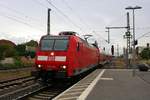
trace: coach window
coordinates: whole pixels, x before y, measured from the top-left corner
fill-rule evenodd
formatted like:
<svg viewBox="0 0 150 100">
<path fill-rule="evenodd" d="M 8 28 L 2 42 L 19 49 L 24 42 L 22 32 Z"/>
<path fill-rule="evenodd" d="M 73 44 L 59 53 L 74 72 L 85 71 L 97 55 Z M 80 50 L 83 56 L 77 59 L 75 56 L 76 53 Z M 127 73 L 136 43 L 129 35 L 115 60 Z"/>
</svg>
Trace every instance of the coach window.
<svg viewBox="0 0 150 100">
<path fill-rule="evenodd" d="M 79 51 L 80 47 L 80 43 L 78 41 L 77 46 L 77 51 Z"/>
</svg>

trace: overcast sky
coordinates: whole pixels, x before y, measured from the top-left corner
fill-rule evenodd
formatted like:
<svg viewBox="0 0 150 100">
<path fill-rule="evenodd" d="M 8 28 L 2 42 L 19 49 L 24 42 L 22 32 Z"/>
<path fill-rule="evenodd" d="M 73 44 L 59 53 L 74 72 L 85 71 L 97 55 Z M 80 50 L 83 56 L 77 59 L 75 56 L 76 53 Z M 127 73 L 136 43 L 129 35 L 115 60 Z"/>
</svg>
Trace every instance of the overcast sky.
<svg viewBox="0 0 150 100">
<path fill-rule="evenodd" d="M 55 35 L 62 31 L 68 31 L 66 30 L 78 32 L 81 35 L 87 34 L 91 34 L 97 39 L 100 46 L 100 47 L 104 47 L 104 45 L 108 44 L 104 41 L 107 39 L 107 35 L 105 27 L 112 26 L 126 26 L 126 15 L 127 11 L 125 9 L 126 7 L 131 6 L 135 6 L 137 5 L 142 7 L 142 9 L 139 9 L 135 11 L 135 18 L 136 34 L 136 38 L 140 37 L 141 35 L 145 33 L 150 32 L 150 0 L 49 0 L 51 4 L 47 2 L 48 0 L 0 0 L 0 39 L 7 39 L 11 40 L 16 43 L 20 43 L 28 41 L 32 39 L 36 40 L 40 41 L 39 40 L 41 36 L 46 34 L 47 26 L 46 28 L 47 18 L 47 9 L 48 7 L 52 9 L 51 14 L 51 34 Z M 116 29 L 118 30 L 113 29 L 115 30 L 110 30 L 110 38 L 111 44 L 117 45 L 118 44 L 120 48 L 126 46 L 126 40 L 122 38 L 126 31 L 126 29 Z M 147 35 L 139 39 L 139 45 L 146 45 L 147 42 L 150 42 L 150 34 L 147 34 Z M 130 22 L 132 28 L 132 13 L 130 10 Z"/>
</svg>

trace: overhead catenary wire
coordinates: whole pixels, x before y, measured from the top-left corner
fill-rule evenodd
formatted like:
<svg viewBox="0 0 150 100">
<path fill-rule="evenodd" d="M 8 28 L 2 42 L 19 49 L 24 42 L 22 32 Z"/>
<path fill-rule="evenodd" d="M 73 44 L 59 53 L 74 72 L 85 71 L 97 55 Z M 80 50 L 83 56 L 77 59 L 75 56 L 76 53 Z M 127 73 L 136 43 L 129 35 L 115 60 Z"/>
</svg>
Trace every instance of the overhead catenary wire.
<svg viewBox="0 0 150 100">
<path fill-rule="evenodd" d="M 70 11 L 74 12 L 73 15 L 74 13 L 75 17 L 77 17 L 82 24 L 86 27 L 90 29 L 92 29 L 88 24 L 84 22 L 84 21 L 80 16 L 80 15 L 76 13 L 72 7 L 70 6 L 69 5 L 66 1 L 67 0 L 62 0 L 65 5 L 70 9 Z M 98 36 L 99 34 L 101 38 L 102 37 L 102 39 L 106 42 L 107 42 L 107 40 L 103 38 L 99 33 Z M 93 32 L 92 30 L 92 33 L 96 33 L 97 34 L 94 30 Z"/>
<path fill-rule="evenodd" d="M 58 8 L 48 0 L 46 0 L 48 4 L 49 4 L 54 8 L 63 16 L 73 25 L 77 28 L 80 29 L 81 32 L 82 30 L 83 29 L 79 26 L 72 20 L 65 14 Z"/>
<path fill-rule="evenodd" d="M 92 32 L 100 36 L 101 38 L 104 42 L 108 43 L 108 41 L 103 37 L 99 34 L 96 32 L 94 31 Z"/>
<path fill-rule="evenodd" d="M 3 8 L 4 8 L 18 15 L 23 16 L 19 18 L 25 19 L 29 19 L 27 20 L 33 21 L 37 23 L 39 23 L 40 20 L 36 18 L 34 18 L 25 14 L 24 13 L 17 10 L 13 8 L 11 8 L 5 5 L 0 3 L 0 7 Z"/>
<path fill-rule="evenodd" d="M 70 21 L 69 21 L 65 19 L 64 18 L 58 11 L 53 11 L 53 8 L 51 12 L 51 13 L 55 13 L 55 18 L 58 17 L 60 17 L 57 19 L 60 19 L 64 21 L 65 23 L 69 23 L 70 25 Z M 33 0 L 36 4 L 42 7 L 48 9 L 52 7 L 46 5 L 46 4 L 43 4 L 45 3 L 38 0 Z M 45 2 L 47 3 L 47 1 Z M 53 24 L 53 26 L 54 26 L 54 25 Z"/>
<path fill-rule="evenodd" d="M 70 22 L 69 23 L 71 22 L 74 26 L 78 28 L 82 31 L 82 28 L 78 26 L 65 14 L 58 8 L 53 4 L 52 3 L 51 1 L 47 0 L 46 0 L 48 3 L 49 4 L 56 9 L 58 13 L 62 15 L 63 17 L 68 18 L 66 19 Z M 87 27 L 91 29 L 93 28 L 89 27 L 90 26 L 86 24 L 88 23 L 84 23 L 82 19 L 79 15 L 75 13 L 75 15 L 74 13 L 75 17 L 77 17 L 80 21 L 81 22 L 83 23 L 81 24 L 85 24 L 83 25 Z M 48 6 L 43 3 L 42 3 L 38 0 L 32 0 L 34 1 L 41 6 L 45 8 L 49 8 L 49 6 Z M 73 8 L 69 6 L 69 4 L 64 0 L 63 1 L 69 9 L 73 12 L 74 12 Z M 105 39 L 101 36 L 103 39 L 103 41 L 104 39 L 106 43 L 107 42 L 106 39 Z"/>
<path fill-rule="evenodd" d="M 67 0 L 62 0 L 64 4 L 65 4 L 67 8 L 69 8 L 72 13 L 73 11 L 74 16 L 79 19 L 80 22 L 86 27 L 90 29 L 93 29 L 82 19 L 84 18 L 81 18 L 79 14 L 75 12 L 73 8 L 65 1 Z"/>
<path fill-rule="evenodd" d="M 48 9 L 50 7 L 42 3 L 38 0 L 31 0 L 43 7 Z"/>
<path fill-rule="evenodd" d="M 37 30 L 41 30 L 39 31 L 43 32 L 44 25 L 41 25 L 39 22 L 39 20 L 29 16 L 25 14 L 24 13 L 17 10 L 13 8 L 12 8 L 0 3 L 0 7 L 6 9 L 8 12 L 9 10 L 9 13 L 5 11 L 6 12 L 0 12 L 2 14 L 0 16 L 4 17 L 8 19 L 12 20 L 25 25 L 31 28 L 33 28 Z"/>
<path fill-rule="evenodd" d="M 58 17 L 61 17 L 61 20 L 64 20 L 65 22 L 70 24 L 70 23 L 73 24 L 73 26 L 74 26 L 79 29 L 79 30 L 82 31 L 81 27 L 80 27 L 73 22 L 72 22 L 72 20 L 69 18 L 69 20 L 66 17 L 68 15 L 62 14 L 63 12 L 61 11 L 62 13 L 61 13 L 58 11 L 59 10 L 54 7 L 54 6 L 51 5 L 53 8 L 55 8 L 56 11 L 55 14 L 57 14 Z M 33 0 L 35 3 L 47 9 L 51 7 L 44 4 L 43 2 L 40 2 L 39 0 Z M 48 1 L 45 1 L 48 2 Z M 62 19 L 62 18 L 64 18 Z M 48 3 L 49 4 L 49 3 Z M 54 12 L 53 12 L 54 13 Z M 65 19 L 64 19 L 65 18 Z"/>
<path fill-rule="evenodd" d="M 14 21 L 25 25 L 31 28 L 34 28 L 35 29 L 43 32 L 43 30 L 41 30 L 38 28 L 36 28 L 30 24 L 27 23 L 19 20 L 11 16 L 10 16 L 3 14 L 1 15 L 0 16 Z"/>
<path fill-rule="evenodd" d="M 143 37 L 148 34 L 150 34 L 150 32 L 146 32 L 148 33 L 145 33 L 136 39 L 141 39 Z"/>
</svg>

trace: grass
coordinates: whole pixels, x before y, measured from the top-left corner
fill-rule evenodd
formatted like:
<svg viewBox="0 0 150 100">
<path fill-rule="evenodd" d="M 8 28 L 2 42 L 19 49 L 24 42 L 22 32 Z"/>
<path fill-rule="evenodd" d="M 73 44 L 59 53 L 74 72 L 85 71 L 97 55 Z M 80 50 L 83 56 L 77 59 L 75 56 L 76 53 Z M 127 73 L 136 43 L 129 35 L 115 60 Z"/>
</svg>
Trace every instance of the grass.
<svg viewBox="0 0 150 100">
<path fill-rule="evenodd" d="M 113 61 L 115 65 L 115 68 L 120 68 L 118 69 L 122 68 L 125 68 L 125 63 L 123 58 L 117 58 Z"/>
<path fill-rule="evenodd" d="M 125 68 L 126 64 L 125 66 L 125 60 L 122 58 L 117 58 L 113 61 L 115 65 L 115 68 Z M 146 64 L 150 65 L 150 60 L 136 60 L 136 64 L 146 63 Z M 132 59 L 131 62 L 132 64 Z"/>
<path fill-rule="evenodd" d="M 0 72 L 0 81 L 5 80 L 11 79 L 14 78 L 18 78 L 22 77 L 29 76 L 31 75 L 31 71 L 29 70 L 22 71 L 24 70 L 20 71 L 15 71 L 7 72 L 3 71 L 5 72 Z"/>
<path fill-rule="evenodd" d="M 140 63 L 145 63 L 149 65 L 150 65 L 150 59 L 148 60 L 140 60 Z"/>
</svg>

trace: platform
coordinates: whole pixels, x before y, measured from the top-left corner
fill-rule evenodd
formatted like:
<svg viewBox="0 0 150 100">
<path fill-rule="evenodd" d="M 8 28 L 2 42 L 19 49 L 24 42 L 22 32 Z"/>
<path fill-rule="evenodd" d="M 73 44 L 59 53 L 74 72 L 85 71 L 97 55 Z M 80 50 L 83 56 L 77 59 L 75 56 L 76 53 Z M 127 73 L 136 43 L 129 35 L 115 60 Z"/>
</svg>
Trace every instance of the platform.
<svg viewBox="0 0 150 100">
<path fill-rule="evenodd" d="M 115 69 L 107 69 L 103 74 L 88 96 L 87 95 L 86 100 L 150 100 L 150 71 L 148 72 L 139 72 L 137 69 L 135 72 L 135 76 L 133 76 L 133 70 Z"/>
<path fill-rule="evenodd" d="M 93 72 L 89 75 L 73 86 L 65 91 L 54 99 L 52 100 L 150 100 L 150 71 L 148 72 L 140 72 L 137 70 L 135 70 L 135 74 L 133 77 L 133 70 L 131 69 L 97 69 L 97 70 Z"/>
</svg>

